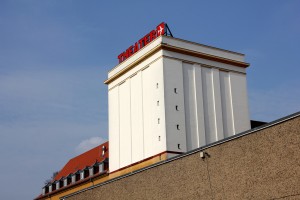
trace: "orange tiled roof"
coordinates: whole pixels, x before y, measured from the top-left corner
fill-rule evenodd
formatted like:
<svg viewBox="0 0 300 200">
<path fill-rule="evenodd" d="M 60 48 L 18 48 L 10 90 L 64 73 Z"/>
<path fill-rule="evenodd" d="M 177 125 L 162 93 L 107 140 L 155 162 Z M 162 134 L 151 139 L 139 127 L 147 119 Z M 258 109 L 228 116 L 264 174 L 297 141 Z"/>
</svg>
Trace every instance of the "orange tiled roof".
<svg viewBox="0 0 300 200">
<path fill-rule="evenodd" d="M 69 160 L 67 164 L 62 168 L 56 176 L 53 181 L 58 180 L 59 180 L 63 177 L 65 177 L 72 173 L 74 173 L 87 167 L 87 166 L 91 166 L 95 164 L 97 162 L 101 162 L 105 160 L 109 156 L 108 147 L 108 141 L 94 148 L 75 157 Z M 103 157 L 102 155 L 102 146 L 104 146 L 106 147 L 106 151 Z"/>
</svg>

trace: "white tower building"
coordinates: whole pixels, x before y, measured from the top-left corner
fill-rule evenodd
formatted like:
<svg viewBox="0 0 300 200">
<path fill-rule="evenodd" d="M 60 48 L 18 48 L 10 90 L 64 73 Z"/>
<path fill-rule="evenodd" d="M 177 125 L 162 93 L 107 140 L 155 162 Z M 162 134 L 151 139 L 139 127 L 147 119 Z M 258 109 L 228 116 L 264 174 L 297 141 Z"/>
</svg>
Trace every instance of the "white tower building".
<svg viewBox="0 0 300 200">
<path fill-rule="evenodd" d="M 244 62 L 244 55 L 238 53 L 161 35 L 123 61 L 108 73 L 108 79 L 104 82 L 108 84 L 109 96 L 109 125 L 110 173 L 162 153 L 166 153 L 170 157 L 202 146 L 250 129 L 250 123 L 247 98 L 246 75 L 246 68 L 250 65 Z"/>
</svg>

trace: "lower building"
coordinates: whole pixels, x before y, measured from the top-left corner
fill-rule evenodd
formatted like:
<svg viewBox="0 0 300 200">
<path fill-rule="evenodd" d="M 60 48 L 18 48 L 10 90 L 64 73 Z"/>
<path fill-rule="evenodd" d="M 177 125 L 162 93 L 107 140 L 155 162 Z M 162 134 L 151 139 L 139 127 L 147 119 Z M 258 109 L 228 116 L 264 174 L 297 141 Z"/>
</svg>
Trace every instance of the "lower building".
<svg viewBox="0 0 300 200">
<path fill-rule="evenodd" d="M 300 199 L 300 112 L 294 114 L 264 125 L 208 145 L 130 173 L 90 187 L 60 198 L 63 200 L 83 200 L 87 199 L 92 200 L 101 199 L 110 200 L 123 199 L 121 200 L 144 199 L 227 199 L 233 200 L 250 199 L 278 199 L 291 200 Z"/>
<path fill-rule="evenodd" d="M 77 191 L 94 185 L 107 180 L 108 170 L 108 158 L 109 154 L 108 147 L 108 142 L 106 142 L 88 151 L 69 160 L 65 166 L 61 169 L 51 181 L 42 188 L 42 194 L 35 198 L 37 200 L 46 199 L 57 200 L 61 197 L 72 193 Z"/>
</svg>

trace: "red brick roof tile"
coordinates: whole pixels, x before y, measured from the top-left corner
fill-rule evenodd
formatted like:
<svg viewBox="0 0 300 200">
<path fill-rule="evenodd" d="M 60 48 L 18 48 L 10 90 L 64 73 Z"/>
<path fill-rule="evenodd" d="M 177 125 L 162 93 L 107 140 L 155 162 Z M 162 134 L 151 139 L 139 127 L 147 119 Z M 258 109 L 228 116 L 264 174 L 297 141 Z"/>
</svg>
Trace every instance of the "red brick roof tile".
<svg viewBox="0 0 300 200">
<path fill-rule="evenodd" d="M 106 142 L 94 148 L 75 157 L 69 160 L 67 164 L 62 168 L 56 176 L 53 181 L 58 180 L 59 180 L 63 177 L 65 177 L 72 173 L 74 173 L 87 167 L 87 166 L 91 166 L 95 164 L 97 162 L 101 162 L 105 160 L 109 156 L 108 147 L 108 142 Z M 102 155 L 102 146 L 105 146 L 106 150 L 106 151 L 103 157 Z"/>
</svg>

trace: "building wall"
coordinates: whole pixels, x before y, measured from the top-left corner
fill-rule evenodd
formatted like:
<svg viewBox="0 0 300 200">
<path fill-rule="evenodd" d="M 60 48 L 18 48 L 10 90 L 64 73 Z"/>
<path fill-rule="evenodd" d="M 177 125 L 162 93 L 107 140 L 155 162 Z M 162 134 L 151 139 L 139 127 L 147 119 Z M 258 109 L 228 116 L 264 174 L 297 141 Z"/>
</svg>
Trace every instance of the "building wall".
<svg viewBox="0 0 300 200">
<path fill-rule="evenodd" d="M 143 126 L 144 130 L 144 159 L 153 156 L 166 150 L 166 144 L 165 129 L 164 129 L 166 122 L 165 123 L 164 102 L 164 88 L 163 75 L 162 58 L 153 63 L 149 65 L 149 67 L 142 71 L 143 81 L 143 113 L 144 121 Z"/>
<path fill-rule="evenodd" d="M 204 150 L 209 155 L 205 159 L 201 159 L 198 151 L 186 155 L 141 171 L 125 177 L 120 178 L 102 185 L 66 198 L 66 200 L 97 199 L 192 199 L 228 199 L 232 200 L 249 199 L 300 199 L 300 131 L 300 119 L 299 114 L 296 117 L 279 123 L 274 123 L 265 128 L 256 131 L 252 131 L 247 134 L 207 148 Z"/>
<path fill-rule="evenodd" d="M 44 200 L 60 200 L 61 198 L 62 197 L 76 192 L 80 190 L 88 188 L 96 184 L 98 184 L 106 181 L 110 179 L 109 176 L 108 177 L 106 173 L 105 175 L 96 177 L 82 183 L 78 184 L 72 184 L 70 185 L 66 188 L 64 188 L 51 194 L 46 194 L 46 195 L 39 198 L 39 199 Z"/>
<path fill-rule="evenodd" d="M 111 70 L 108 75 L 109 78 L 115 77 L 108 83 L 109 93 L 109 143 L 111 151 L 110 156 L 110 172 L 112 172 L 166 151 L 169 153 L 168 157 L 174 156 L 235 134 L 250 129 L 250 122 L 248 108 L 245 68 L 222 62 L 218 60 L 205 59 L 193 53 L 210 54 L 214 57 L 221 57 L 225 60 L 235 59 L 236 62 L 243 62 L 244 55 L 177 39 L 166 37 L 159 37 L 148 46 Z M 162 49 L 161 45 L 168 45 L 174 49 Z M 186 47 L 185 51 L 180 51 Z"/>
<path fill-rule="evenodd" d="M 167 149 L 168 151 L 181 152 L 187 152 L 186 143 L 186 137 L 185 114 L 184 99 L 183 76 L 182 63 L 181 61 L 167 58 L 163 58 L 164 80 L 164 89 L 165 105 L 166 125 Z"/>
<path fill-rule="evenodd" d="M 215 68 L 204 67 L 199 64 L 192 64 L 182 62 L 184 93 L 185 114 L 187 141 L 187 150 L 191 150 L 213 142 L 217 141 L 244 131 L 250 129 L 250 121 L 248 111 L 246 80 L 246 75 L 244 74 L 230 71 L 226 71 Z"/>
<path fill-rule="evenodd" d="M 110 159 L 110 170 L 111 172 L 160 153 L 166 151 L 165 116 L 163 69 L 162 59 L 160 58 L 153 62 L 141 71 L 139 71 L 109 90 L 109 141 L 113 141 L 110 145 L 110 149 L 112 149 Z"/>
<path fill-rule="evenodd" d="M 132 162 L 134 163 L 144 158 L 144 127 L 143 125 L 144 123 L 143 108 L 143 95 L 142 72 L 138 72 L 135 76 L 132 77 L 130 81 L 131 83 L 131 90 L 135 92 L 130 92 L 131 98 L 130 96 L 131 104 L 131 120 L 132 148 L 132 158 Z"/>
<path fill-rule="evenodd" d="M 129 79 L 120 85 L 119 86 L 119 134 L 120 154 L 119 152 L 120 167 L 123 167 L 127 165 L 131 164 L 132 158 L 131 160 L 132 155 L 131 148 L 132 141 L 131 140 L 131 128 L 132 130 L 131 123 L 131 79 Z"/>
<path fill-rule="evenodd" d="M 115 156 L 109 157 L 109 165 L 110 169 L 114 169 L 119 168 L 120 164 L 120 129 L 119 120 L 120 122 L 119 115 L 119 89 L 120 88 L 116 87 L 114 89 L 109 91 L 108 94 L 109 102 L 108 106 L 109 110 L 109 116 L 108 114 L 109 120 L 109 146 L 110 154 Z"/>
</svg>

